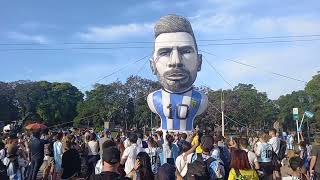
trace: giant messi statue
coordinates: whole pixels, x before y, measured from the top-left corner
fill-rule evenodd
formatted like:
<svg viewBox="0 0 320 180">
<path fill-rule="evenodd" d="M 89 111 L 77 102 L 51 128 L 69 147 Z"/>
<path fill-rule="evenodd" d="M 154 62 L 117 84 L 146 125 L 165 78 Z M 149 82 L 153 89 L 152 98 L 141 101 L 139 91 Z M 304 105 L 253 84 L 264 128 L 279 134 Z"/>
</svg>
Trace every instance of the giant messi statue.
<svg viewBox="0 0 320 180">
<path fill-rule="evenodd" d="M 147 99 L 149 107 L 151 111 L 158 114 L 161 119 L 161 129 L 175 131 L 191 131 L 193 128 L 193 122 L 196 116 L 201 114 L 206 110 L 208 102 L 207 96 L 198 91 L 194 90 L 193 85 L 197 76 L 197 72 L 201 71 L 202 57 L 198 52 L 197 44 L 195 38 L 190 22 L 186 18 L 175 15 L 169 15 L 162 17 L 156 23 L 154 28 L 155 36 L 155 40 L 153 57 L 151 59 L 151 67 L 153 72 L 157 77 L 160 82 L 162 89 L 156 91 L 149 94 Z"/>
</svg>

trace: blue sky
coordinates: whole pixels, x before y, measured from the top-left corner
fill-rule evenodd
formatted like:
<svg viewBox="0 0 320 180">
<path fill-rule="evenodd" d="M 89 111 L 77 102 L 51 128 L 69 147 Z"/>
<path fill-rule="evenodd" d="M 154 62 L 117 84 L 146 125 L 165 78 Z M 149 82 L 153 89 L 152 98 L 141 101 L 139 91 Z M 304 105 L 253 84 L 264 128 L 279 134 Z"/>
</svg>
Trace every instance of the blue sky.
<svg viewBox="0 0 320 180">
<path fill-rule="evenodd" d="M 149 0 L 141 1 L 134 0 L 120 1 L 78 1 L 74 0 L 62 1 L 49 1 L 31 0 L 25 1 L 12 0 L 8 1 L 0 1 L 0 44 L 28 44 L 33 43 L 41 45 L 0 45 L 0 58 L 1 62 L 0 81 L 12 81 L 24 79 L 70 82 L 83 90 L 88 90 L 100 78 L 125 65 L 152 53 L 152 43 L 134 44 L 64 44 L 68 43 L 102 43 L 153 42 L 153 23 L 162 16 L 168 14 L 177 14 L 187 17 L 191 21 L 197 40 L 207 40 L 237 38 L 306 35 L 320 35 L 320 2 L 315 0 L 306 1 L 274 0 L 267 1 L 251 0 L 178 0 L 174 1 L 164 0 L 153 1 Z M 259 91 L 267 92 L 270 98 L 274 99 L 284 94 L 304 88 L 304 83 L 279 77 L 265 71 L 271 71 L 291 76 L 308 82 L 320 69 L 319 53 L 320 47 L 320 36 L 295 38 L 230 41 L 199 41 L 200 49 L 215 54 L 214 56 L 203 53 L 205 59 L 211 63 L 233 87 L 240 83 L 253 83 Z M 129 76 L 137 74 L 150 79 L 155 79 L 151 72 L 146 58 L 120 72 L 100 81 L 100 83 L 108 83 L 117 79 L 124 80 Z M 206 85 L 214 89 L 231 88 L 221 77 L 209 67 L 205 60 L 202 68 L 195 85 Z M 228 43 L 243 42 L 285 40 L 300 40 L 311 39 L 313 41 L 281 43 L 243 44 L 230 44 Z M 230 61 L 225 60 L 232 59 L 259 67 L 255 69 L 240 65 Z M 122 48 L 93 50 L 83 49 L 79 50 L 69 48 L 84 48 L 144 47 L 142 48 Z M 19 50 L 18 49 L 63 49 L 65 50 Z M 200 46 L 206 44 L 216 44 L 208 46 Z"/>
</svg>

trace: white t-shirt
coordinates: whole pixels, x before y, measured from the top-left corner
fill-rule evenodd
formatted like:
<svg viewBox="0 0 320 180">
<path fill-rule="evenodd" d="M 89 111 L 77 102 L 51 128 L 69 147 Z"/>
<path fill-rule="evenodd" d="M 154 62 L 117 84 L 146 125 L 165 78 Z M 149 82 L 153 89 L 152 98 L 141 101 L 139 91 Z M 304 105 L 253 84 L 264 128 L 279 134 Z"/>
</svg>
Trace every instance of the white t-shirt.
<svg viewBox="0 0 320 180">
<path fill-rule="evenodd" d="M 168 143 L 166 141 L 163 145 L 163 152 L 164 162 L 168 161 L 167 160 L 167 158 L 173 158 L 172 154 L 172 150 L 170 148 Z"/>
<path fill-rule="evenodd" d="M 247 152 L 248 156 L 248 159 L 252 169 L 256 168 L 255 167 L 255 163 L 258 162 L 258 159 L 255 153 L 251 151 L 250 151 L 247 149 L 242 149 Z"/>
<path fill-rule="evenodd" d="M 89 141 L 88 144 L 88 155 L 97 155 L 100 153 L 98 151 L 99 147 L 99 143 L 96 141 Z"/>
<path fill-rule="evenodd" d="M 187 172 L 188 167 L 187 169 L 187 163 L 188 165 L 187 161 L 184 160 L 183 157 L 185 153 L 183 153 L 177 157 L 176 160 L 175 164 L 178 171 L 183 178 L 186 174 Z"/>
<path fill-rule="evenodd" d="M 123 143 L 125 148 L 128 148 L 130 145 L 131 144 L 128 138 L 127 137 Z"/>
<path fill-rule="evenodd" d="M 268 142 L 268 144 L 272 145 L 273 150 L 277 155 L 279 153 L 280 147 L 280 139 L 276 137 L 272 137 Z"/>
<path fill-rule="evenodd" d="M 123 151 L 122 159 L 126 159 L 125 165 L 125 169 L 124 169 L 127 175 L 128 174 L 129 174 L 134 167 L 135 162 L 137 154 L 140 152 L 144 152 L 144 149 L 138 146 L 136 145 L 138 144 L 131 144 L 130 146 L 126 148 L 124 152 Z"/>
</svg>

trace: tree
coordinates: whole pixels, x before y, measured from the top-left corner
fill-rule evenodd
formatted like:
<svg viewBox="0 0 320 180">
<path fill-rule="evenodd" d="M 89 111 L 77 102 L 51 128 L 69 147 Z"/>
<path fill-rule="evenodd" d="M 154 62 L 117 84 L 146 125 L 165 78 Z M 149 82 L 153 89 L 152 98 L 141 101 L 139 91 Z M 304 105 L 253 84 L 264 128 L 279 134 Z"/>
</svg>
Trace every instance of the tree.
<svg viewBox="0 0 320 180">
<path fill-rule="evenodd" d="M 2 82 L 0 82 L 0 120 L 5 122 L 4 123 L 6 124 L 19 118 L 19 113 L 18 109 L 16 105 L 15 97 L 15 93 L 13 87 L 10 86 L 10 84 Z"/>
<path fill-rule="evenodd" d="M 277 117 L 280 122 L 284 124 L 284 129 L 290 130 L 294 130 L 296 128 L 295 121 L 293 121 L 293 113 L 292 115 L 293 108 L 299 108 L 300 118 L 304 112 L 310 108 L 309 100 L 309 96 L 305 93 L 307 92 L 300 90 L 302 91 L 295 91 L 290 94 L 280 96 L 276 102 L 279 106 L 280 111 Z"/>
<path fill-rule="evenodd" d="M 74 122 L 78 125 L 83 124 L 93 125 L 96 127 L 101 127 L 104 121 L 112 121 L 118 124 L 124 118 L 123 111 L 126 106 L 126 101 L 127 99 L 125 90 L 123 86 L 120 81 L 117 81 L 107 85 L 100 84 L 96 84 L 93 90 L 86 92 L 86 98 L 84 102 L 78 105 L 77 109 L 79 113 Z"/>
<path fill-rule="evenodd" d="M 320 132 L 320 74 L 318 71 L 318 74 L 314 76 L 313 77 L 307 84 L 305 88 L 305 91 L 308 96 L 308 99 L 311 105 L 308 110 L 310 110 L 314 112 L 315 114 L 315 121 L 313 121 L 311 126 L 314 127 L 314 130 Z"/>
<path fill-rule="evenodd" d="M 17 106 L 19 109 L 22 116 L 23 117 L 28 114 L 31 114 L 30 118 L 35 121 L 42 121 L 50 125 L 51 125 L 73 121 L 73 120 L 77 114 L 76 108 L 78 103 L 83 100 L 83 95 L 77 88 L 73 86 L 69 83 L 52 83 L 45 81 L 40 81 L 38 82 L 28 82 L 20 83 L 15 86 L 15 97 L 17 101 Z"/>
</svg>

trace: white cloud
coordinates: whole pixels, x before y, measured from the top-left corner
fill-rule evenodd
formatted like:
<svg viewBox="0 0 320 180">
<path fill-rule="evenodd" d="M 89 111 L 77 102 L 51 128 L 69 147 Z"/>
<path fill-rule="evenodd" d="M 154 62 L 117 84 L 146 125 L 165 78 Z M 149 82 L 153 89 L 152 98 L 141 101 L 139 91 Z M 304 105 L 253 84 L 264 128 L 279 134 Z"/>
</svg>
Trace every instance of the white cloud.
<svg viewBox="0 0 320 180">
<path fill-rule="evenodd" d="M 100 26 L 102 27 L 97 26 L 89 27 L 87 31 L 88 32 L 81 32 L 77 33 L 77 37 L 78 36 L 82 39 L 88 41 L 105 41 L 118 39 L 126 37 L 135 36 L 140 36 L 144 34 L 145 33 L 151 33 L 153 28 L 153 24 L 149 23 L 137 24 L 139 23 L 133 23 L 129 24 L 122 25 L 104 26 Z"/>
<path fill-rule="evenodd" d="M 19 32 L 9 32 L 8 34 L 9 38 L 20 41 L 22 41 L 34 43 L 45 44 L 49 43 L 49 39 L 45 36 L 41 35 L 31 35 Z"/>
<path fill-rule="evenodd" d="M 257 32 L 262 33 L 278 33 L 276 34 L 285 33 L 283 34 L 288 33 L 291 35 L 297 34 L 300 35 L 311 34 L 316 33 L 320 33 L 320 20 L 305 16 L 288 16 L 286 17 L 265 17 L 258 19 L 255 20 L 252 25 L 252 28 L 256 30 Z"/>
<path fill-rule="evenodd" d="M 230 14 L 199 14 L 191 18 L 191 21 L 194 31 L 198 32 L 211 33 L 220 32 L 224 32 L 234 28 L 234 25 L 237 23 L 238 19 L 232 15 Z"/>
<path fill-rule="evenodd" d="M 300 80 L 309 81 L 313 75 L 317 73 L 317 67 L 318 57 L 316 43 L 314 46 L 310 45 L 306 48 L 303 46 L 293 46 L 286 48 L 256 50 L 252 51 L 248 50 L 240 54 L 237 59 L 234 60 L 258 67 L 257 69 L 252 68 L 228 61 L 222 61 L 222 63 L 217 67 L 228 80 L 235 83 L 241 82 L 254 84 L 260 91 L 266 91 L 270 98 L 275 99 L 281 95 L 289 93 L 295 90 L 299 90 L 305 87 L 304 83 L 278 76 L 271 73 L 274 72 L 289 76 Z"/>
</svg>

